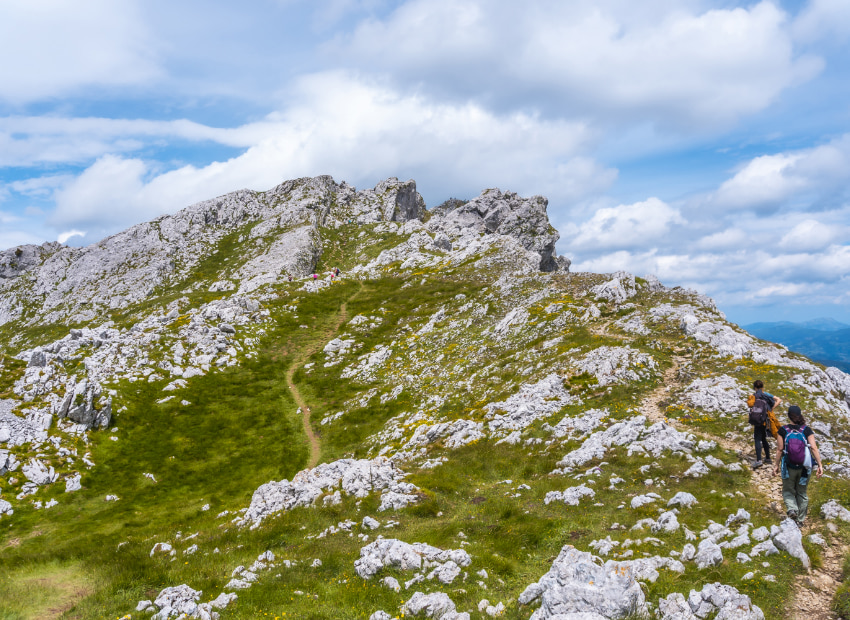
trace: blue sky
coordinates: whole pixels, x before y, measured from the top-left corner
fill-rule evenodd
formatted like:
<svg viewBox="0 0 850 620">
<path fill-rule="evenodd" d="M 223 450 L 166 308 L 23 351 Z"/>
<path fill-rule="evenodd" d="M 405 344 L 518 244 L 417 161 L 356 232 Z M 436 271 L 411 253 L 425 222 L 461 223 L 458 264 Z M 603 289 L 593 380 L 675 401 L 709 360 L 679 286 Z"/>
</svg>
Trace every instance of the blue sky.
<svg viewBox="0 0 850 620">
<path fill-rule="evenodd" d="M 6 0 L 0 21 L 0 247 L 58 239 L 78 246 L 190 203 L 245 187 L 262 190 L 293 177 L 329 174 L 363 188 L 387 177 L 414 178 L 430 207 L 449 197 L 472 197 L 488 186 L 548 196 L 550 218 L 562 233 L 558 250 L 572 258 L 573 270 L 653 272 L 669 285 L 690 286 L 715 297 L 732 320 L 742 323 L 830 316 L 850 323 L 850 4 L 845 0 L 751 2 L 692 0 L 530 0 L 524 3 L 495 0 L 328 0 L 260 0 L 250 3 L 145 0 Z"/>
</svg>

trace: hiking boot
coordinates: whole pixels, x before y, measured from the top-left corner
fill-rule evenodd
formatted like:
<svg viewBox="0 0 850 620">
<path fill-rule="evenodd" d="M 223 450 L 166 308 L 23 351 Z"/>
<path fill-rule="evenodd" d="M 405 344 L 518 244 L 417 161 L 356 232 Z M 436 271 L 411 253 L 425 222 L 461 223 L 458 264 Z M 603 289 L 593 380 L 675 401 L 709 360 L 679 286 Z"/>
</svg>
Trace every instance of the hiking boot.
<svg viewBox="0 0 850 620">
<path fill-rule="evenodd" d="M 771 458 L 769 457 L 768 457 L 764 459 L 763 463 L 766 465 L 772 464 L 773 462 Z"/>
<path fill-rule="evenodd" d="M 798 512 L 795 510 L 788 510 L 787 513 L 788 518 L 792 519 L 793 521 L 798 522 Z"/>
<path fill-rule="evenodd" d="M 764 461 L 758 460 L 751 464 L 752 469 L 757 469 L 761 467 L 762 467 Z"/>
</svg>

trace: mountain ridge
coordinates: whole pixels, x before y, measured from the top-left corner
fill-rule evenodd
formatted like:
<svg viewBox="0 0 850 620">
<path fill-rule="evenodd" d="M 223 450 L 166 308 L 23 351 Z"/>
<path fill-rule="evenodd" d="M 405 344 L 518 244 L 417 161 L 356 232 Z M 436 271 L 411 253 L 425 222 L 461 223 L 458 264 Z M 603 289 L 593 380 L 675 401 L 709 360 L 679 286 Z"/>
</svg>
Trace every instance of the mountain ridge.
<svg viewBox="0 0 850 620">
<path fill-rule="evenodd" d="M 426 210 L 412 183 L 390 179 L 367 191 L 322 177 L 284 182 L 266 194 L 236 192 L 118 234 L 89 250 L 13 248 L 2 254 L 0 352 L 0 555 L 10 577 L 0 584 L 0 611 L 16 617 L 47 616 L 26 593 L 33 574 L 81 593 L 58 607 L 68 617 L 153 617 L 240 618 L 291 615 L 385 619 L 395 616 L 548 618 L 565 612 L 623 619 L 636 611 L 664 620 L 717 616 L 757 620 L 828 610 L 841 578 L 850 457 L 850 376 L 758 339 L 728 322 L 711 299 L 691 290 L 666 287 L 652 275 L 570 273 L 568 261 L 556 256 L 544 199 L 495 190 Z M 811 416 L 828 474 L 812 487 L 811 529 L 802 532 L 781 516 L 778 483 L 765 469 L 750 471 L 751 431 L 746 422 L 746 396 L 755 378 Z M 818 593 L 799 585 L 807 566 Z M 49 585 L 41 585 L 42 599 L 59 596 Z"/>
<path fill-rule="evenodd" d="M 834 360 L 845 363 L 850 363 L 850 327 L 836 321 L 825 322 L 821 320 L 816 322 L 793 323 L 784 322 L 778 323 L 764 323 L 748 325 L 746 329 L 758 337 L 778 343 L 813 359 L 820 360 Z M 811 327 L 817 325 L 822 327 Z"/>
</svg>

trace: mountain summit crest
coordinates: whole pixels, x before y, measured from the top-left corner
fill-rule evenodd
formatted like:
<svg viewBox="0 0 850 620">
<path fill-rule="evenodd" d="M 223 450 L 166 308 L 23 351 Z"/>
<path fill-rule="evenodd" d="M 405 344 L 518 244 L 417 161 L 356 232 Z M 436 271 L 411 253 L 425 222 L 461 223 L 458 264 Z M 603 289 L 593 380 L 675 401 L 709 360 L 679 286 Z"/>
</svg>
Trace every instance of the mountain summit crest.
<svg viewBox="0 0 850 620">
<path fill-rule="evenodd" d="M 452 199 L 428 211 L 413 182 L 389 179 L 363 191 L 325 176 L 288 181 L 266 192 L 238 191 L 131 228 L 82 249 L 50 244 L 12 248 L 0 254 L 0 566 L 0 617 L 45 617 L 58 608 L 77 618 L 153 616 L 156 620 L 279 617 L 468 620 L 475 618 L 627 620 L 637 614 L 661 620 L 781 620 L 790 610 L 826 618 L 844 561 L 839 550 L 850 535 L 850 376 L 730 325 L 710 297 L 624 271 L 607 274 L 569 272 L 569 260 L 554 253 L 558 234 L 547 219 L 547 200 L 489 188 L 470 200 Z M 810 483 L 805 530 L 784 516 L 779 478 L 755 464 L 746 401 L 757 378 L 786 403 L 800 406 L 817 441 L 827 474 Z"/>
</svg>

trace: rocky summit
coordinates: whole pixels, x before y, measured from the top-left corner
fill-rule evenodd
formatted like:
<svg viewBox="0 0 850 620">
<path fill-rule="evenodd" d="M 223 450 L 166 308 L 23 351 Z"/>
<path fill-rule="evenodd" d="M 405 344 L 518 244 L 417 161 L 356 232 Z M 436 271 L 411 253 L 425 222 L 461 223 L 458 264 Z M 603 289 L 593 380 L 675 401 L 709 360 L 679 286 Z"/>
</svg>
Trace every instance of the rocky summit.
<svg viewBox="0 0 850 620">
<path fill-rule="evenodd" d="M 662 620 L 829 618 L 850 608 L 843 567 L 850 528 L 850 376 L 750 335 L 725 319 L 712 300 L 696 291 L 667 287 L 653 275 L 570 273 L 570 261 L 554 251 L 559 235 L 548 221 L 546 199 L 495 190 L 427 209 L 413 182 L 389 179 L 366 191 L 321 176 L 288 181 L 266 192 L 238 191 L 139 225 L 82 249 L 53 243 L 8 248 L 0 257 L 0 618 L 434 618 L 612 619 L 641 617 Z M 778 479 L 767 466 L 756 470 L 746 399 L 756 378 L 787 404 L 799 404 L 818 440 L 827 473 L 809 484 L 810 510 L 802 529 L 785 515 Z"/>
</svg>

